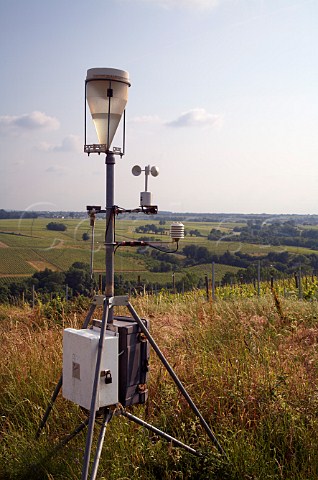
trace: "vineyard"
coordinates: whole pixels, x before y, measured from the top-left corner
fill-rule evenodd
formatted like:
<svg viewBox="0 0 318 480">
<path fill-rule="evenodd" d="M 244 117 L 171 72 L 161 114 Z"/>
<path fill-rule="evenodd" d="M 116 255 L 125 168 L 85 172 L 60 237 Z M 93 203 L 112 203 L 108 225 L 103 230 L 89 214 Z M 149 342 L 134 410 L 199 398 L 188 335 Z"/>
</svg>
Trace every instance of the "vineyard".
<svg viewBox="0 0 318 480">
<path fill-rule="evenodd" d="M 212 223 L 188 222 L 187 229 L 200 233 L 185 236 L 179 252 L 162 257 L 160 252 L 118 248 L 115 257 L 115 294 L 130 294 L 132 303 L 143 317 L 150 319 L 151 331 L 215 433 L 227 455 L 224 459 L 215 450 L 152 352 L 148 403 L 135 408 L 137 415 L 202 452 L 202 458 L 195 458 L 124 420 L 114 419 L 108 428 L 100 465 L 102 478 L 116 479 L 175 480 L 248 480 L 305 480 L 318 478 L 317 444 L 318 440 L 317 398 L 318 280 L 314 265 L 316 251 L 300 247 L 207 240 Z M 85 412 L 59 396 L 46 430 L 38 441 L 35 433 L 61 371 L 63 329 L 69 326 L 78 328 L 87 314 L 93 291 L 88 289 L 73 296 L 66 280 L 78 274 L 73 262 L 90 263 L 90 243 L 83 240 L 83 233 L 89 232 L 86 220 L 58 219 L 68 227 L 64 232 L 51 232 L 46 229 L 48 219 L 0 220 L 0 289 L 2 296 L 0 307 L 0 329 L 3 353 L 0 359 L 0 456 L 0 479 L 79 479 L 85 440 L 80 434 L 65 448 L 58 448 L 59 442 L 80 423 L 85 420 Z M 96 230 L 94 260 L 96 285 L 105 269 L 103 239 L 105 224 L 99 221 Z M 154 220 L 134 221 L 117 221 L 117 240 L 139 239 L 136 227 L 150 224 Z M 224 261 L 239 262 L 239 266 L 211 261 L 210 254 L 220 256 Z M 237 223 L 221 225 L 224 235 L 231 235 Z M 91 280 L 88 269 L 83 267 L 78 278 Z M 151 240 L 160 243 L 160 235 L 150 234 Z M 251 281 L 244 281 L 244 274 L 250 269 Z M 32 277 L 37 286 L 25 282 Z M 284 267 L 290 267 L 289 273 L 284 274 Z M 158 271 L 169 266 L 170 271 Z"/>
<path fill-rule="evenodd" d="M 282 280 L 278 280 L 273 283 L 269 282 L 260 282 L 259 287 L 254 284 L 228 285 L 215 288 L 215 298 L 225 299 L 233 297 L 242 298 L 250 298 L 260 296 L 265 296 L 273 292 L 281 297 L 308 300 L 318 299 L 318 279 L 315 277 L 303 277 L 301 281 L 290 278 Z"/>
<path fill-rule="evenodd" d="M 75 262 L 90 263 L 90 242 L 83 242 L 82 237 L 83 233 L 89 232 L 88 220 L 62 220 L 67 227 L 66 232 L 49 232 L 45 227 L 49 219 L 26 219 L 22 220 L 0 220 L 0 279 L 7 281 L 18 276 L 30 276 L 39 270 L 46 268 L 57 271 L 65 271 Z M 172 275 L 162 272 L 150 272 L 141 254 L 137 254 L 135 250 L 119 249 L 115 257 L 115 272 L 120 274 L 128 281 L 136 281 L 140 276 L 142 282 L 160 286 L 167 283 L 172 283 Z M 103 220 L 96 223 L 94 257 L 94 267 L 96 272 L 103 272 L 105 268 L 105 256 L 103 244 L 104 230 L 105 226 Z M 134 231 L 138 226 L 147 224 L 147 221 L 132 221 L 124 220 L 116 223 L 118 241 L 129 239 L 135 240 L 140 236 Z M 200 265 L 175 274 L 176 279 L 180 278 L 188 271 L 202 277 L 209 272 L 211 265 Z M 216 274 L 219 282 L 226 271 L 237 272 L 236 267 L 227 267 L 219 265 Z M 225 243 L 215 250 L 225 252 L 229 245 Z M 209 224 L 199 224 L 203 232 L 207 231 Z M 191 242 L 202 243 L 202 239 L 191 238 Z M 160 241 L 167 239 L 152 236 L 153 240 Z"/>
<path fill-rule="evenodd" d="M 115 258 L 115 271 L 122 285 L 129 284 L 141 286 L 150 292 L 156 292 L 165 287 L 174 292 L 177 284 L 179 292 L 192 288 L 207 288 L 207 281 L 213 297 L 225 298 L 233 296 L 245 296 L 261 295 L 271 287 L 265 281 L 272 275 L 276 287 L 283 296 L 295 295 L 301 298 L 314 298 L 316 294 L 316 283 L 313 276 L 317 274 L 316 267 L 306 266 L 306 255 L 316 259 L 316 251 L 300 246 L 271 244 L 242 242 L 236 230 L 243 230 L 245 223 L 237 221 L 212 222 L 184 221 L 185 227 L 188 234 L 180 243 L 179 251 L 172 255 L 156 257 L 150 249 L 117 248 Z M 6 284 L 21 278 L 29 278 L 37 272 L 47 269 L 58 272 L 66 272 L 76 261 L 88 265 L 91 260 L 91 241 L 83 241 L 83 235 L 90 236 L 89 218 L 74 219 L 70 218 L 59 218 L 58 222 L 64 227 L 65 231 L 49 231 L 46 225 L 54 219 L 40 218 L 0 220 L 0 283 Z M 116 219 L 116 241 L 140 239 L 140 230 L 147 230 L 147 240 L 167 249 L 169 224 L 161 228 L 164 234 L 151 232 L 151 227 L 155 232 L 160 221 L 138 217 L 133 219 Z M 304 261 L 303 279 L 298 286 L 294 279 L 294 273 L 283 275 L 279 269 L 273 274 L 269 262 L 261 263 L 260 279 L 261 285 L 256 285 L 257 273 L 245 278 L 246 264 L 268 256 L 272 253 L 278 257 L 283 253 L 287 253 L 290 262 L 294 262 L 291 268 L 297 272 Z M 96 222 L 93 262 L 96 281 L 105 270 L 105 254 L 104 249 L 105 221 L 99 218 Z M 206 258 L 194 259 L 188 258 L 186 253 L 188 246 L 205 252 Z M 212 262 L 207 259 L 209 255 L 222 259 L 213 261 L 214 277 L 212 282 Z M 223 235 L 220 240 L 209 240 L 210 232 L 217 236 Z M 229 257 L 229 261 L 223 263 L 223 257 Z M 309 226 L 301 226 L 304 232 Z M 232 264 L 239 261 L 240 266 Z"/>
</svg>

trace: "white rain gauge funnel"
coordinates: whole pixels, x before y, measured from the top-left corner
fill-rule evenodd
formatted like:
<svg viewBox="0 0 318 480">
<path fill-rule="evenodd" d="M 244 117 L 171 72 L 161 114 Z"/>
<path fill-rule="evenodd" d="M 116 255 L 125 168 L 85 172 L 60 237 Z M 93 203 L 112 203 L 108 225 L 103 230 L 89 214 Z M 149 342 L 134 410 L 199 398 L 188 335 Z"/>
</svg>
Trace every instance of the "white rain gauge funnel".
<svg viewBox="0 0 318 480">
<path fill-rule="evenodd" d="M 120 121 L 126 106 L 128 98 L 128 89 L 130 85 L 128 72 L 121 70 L 110 68 L 92 68 L 87 71 L 86 84 L 86 98 L 95 127 L 99 143 L 105 146 L 105 151 L 109 150 Z"/>
</svg>

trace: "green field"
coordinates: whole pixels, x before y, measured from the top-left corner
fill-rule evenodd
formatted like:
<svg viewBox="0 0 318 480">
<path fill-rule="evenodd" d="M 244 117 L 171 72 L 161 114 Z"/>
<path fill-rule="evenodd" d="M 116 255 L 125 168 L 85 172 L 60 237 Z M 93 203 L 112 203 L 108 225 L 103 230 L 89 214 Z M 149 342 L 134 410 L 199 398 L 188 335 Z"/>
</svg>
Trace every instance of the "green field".
<svg viewBox="0 0 318 480">
<path fill-rule="evenodd" d="M 82 240 L 83 233 L 90 233 L 89 218 L 78 219 L 64 218 L 39 218 L 34 219 L 0 220 L 0 277 L 8 279 L 23 276 L 31 276 L 36 272 L 47 268 L 57 271 L 66 271 L 75 261 L 90 263 L 91 242 Z M 279 252 L 286 251 L 300 254 L 317 253 L 313 250 L 297 247 L 292 247 L 248 244 L 236 241 L 232 229 L 239 223 L 184 222 L 186 231 L 198 230 L 202 236 L 195 236 L 187 235 L 180 243 L 180 252 L 184 246 L 192 244 L 206 247 L 211 253 L 219 255 L 227 251 L 231 253 L 240 252 L 257 256 L 266 254 L 271 251 Z M 121 275 L 124 280 L 136 280 L 139 276 L 142 281 L 157 284 L 168 283 L 172 281 L 172 272 L 160 273 L 150 272 L 145 260 L 145 256 L 128 247 L 122 247 L 117 250 L 115 257 L 115 273 Z M 142 216 L 138 218 L 126 219 L 116 218 L 116 241 L 135 240 L 144 235 L 134 232 L 138 226 L 150 224 L 159 224 L 158 220 L 149 219 Z M 105 268 L 104 238 L 105 234 L 105 220 L 100 218 L 96 220 L 95 235 L 94 258 L 94 269 L 96 273 L 104 272 Z M 198 276 L 211 275 L 211 265 L 200 265 L 198 266 L 185 268 L 175 274 L 176 281 L 186 273 L 194 273 Z M 234 273 L 239 269 L 229 266 L 215 265 L 216 280 L 220 281 L 227 271 Z M 165 225 L 167 235 L 155 235 L 147 234 L 147 238 L 158 243 L 169 242 L 169 234 L 170 222 Z M 225 239 L 221 241 L 208 241 L 207 236 L 213 227 L 224 232 Z M 46 230 L 46 226 L 51 220 L 66 225 L 67 230 L 63 232 Z M 175 246 L 165 244 L 166 249 Z"/>
<path fill-rule="evenodd" d="M 204 454 L 198 459 L 120 418 L 114 418 L 108 429 L 100 464 L 100 478 L 118 479 L 177 480 L 295 479 L 302 480 L 318 478 L 317 443 L 317 391 L 318 359 L 317 355 L 318 279 L 313 275 L 303 276 L 298 286 L 294 276 L 261 282 L 262 284 L 234 282 L 224 286 L 217 284 L 213 295 L 206 295 L 204 279 L 212 274 L 212 264 L 193 265 L 175 272 L 158 273 L 149 271 L 159 260 L 132 248 L 122 247 L 115 252 L 115 269 L 121 281 L 139 281 L 147 290 L 135 286 L 131 296 L 134 307 L 146 318 L 150 318 L 152 333 L 218 438 L 227 456 L 220 456 L 152 351 L 148 404 L 134 407 L 134 411 L 148 422 L 176 437 Z M 3 353 L 0 358 L 0 403 L 2 407 L 0 426 L 1 479 L 51 480 L 80 478 L 84 441 L 83 435 L 78 435 L 63 449 L 57 449 L 58 442 L 85 420 L 85 412 L 59 396 L 46 427 L 37 441 L 35 433 L 61 371 L 63 329 L 68 326 L 79 327 L 87 313 L 89 299 L 75 296 L 68 298 L 52 296 L 45 301 L 26 302 L 24 292 L 21 301 L 0 305 L 0 329 Z M 64 272 L 76 261 L 90 263 L 90 241 L 83 241 L 82 234 L 90 232 L 88 220 L 55 219 L 68 225 L 66 232 L 49 232 L 45 226 L 54 219 L 0 221 L 0 285 L 13 280 L 18 283 L 35 272 L 47 268 Z M 220 224 L 184 222 L 187 230 L 199 230 L 201 236 L 188 236 L 180 242 L 179 258 L 185 258 L 182 254 L 183 246 L 193 244 L 206 247 L 214 254 L 239 251 L 251 254 L 256 258 L 269 252 L 317 253 L 308 249 L 266 246 L 235 242 L 231 236 L 234 223 L 222 226 L 230 241 L 209 241 L 206 236 L 214 226 L 220 229 Z M 156 221 L 142 218 L 142 220 L 117 220 L 116 225 L 117 241 L 141 238 L 135 231 L 136 227 Z M 96 274 L 105 271 L 104 239 L 105 221 L 98 220 L 96 226 L 94 264 Z M 173 281 L 185 283 L 186 274 L 201 279 L 201 289 L 171 289 Z M 237 273 L 238 267 L 215 264 L 216 281 L 220 281 L 226 272 Z M 168 241 L 168 235 L 147 235 L 157 242 Z M 114 307 L 119 315 L 123 307 Z M 102 313 L 98 307 L 96 319 Z"/>
</svg>

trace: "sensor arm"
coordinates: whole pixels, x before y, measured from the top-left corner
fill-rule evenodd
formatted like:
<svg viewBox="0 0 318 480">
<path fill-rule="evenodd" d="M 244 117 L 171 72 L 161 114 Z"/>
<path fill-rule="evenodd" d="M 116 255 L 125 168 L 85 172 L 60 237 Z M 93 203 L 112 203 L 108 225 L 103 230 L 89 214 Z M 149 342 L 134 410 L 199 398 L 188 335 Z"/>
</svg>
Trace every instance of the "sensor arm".
<svg viewBox="0 0 318 480">
<path fill-rule="evenodd" d="M 179 246 L 177 241 L 177 246 L 175 250 L 169 251 L 162 249 L 158 247 L 152 243 L 150 243 L 143 241 L 124 241 L 117 243 L 115 250 L 115 254 L 119 247 L 137 247 L 141 246 L 145 247 L 147 246 L 154 249 L 159 250 L 160 252 L 169 254 L 170 253 L 174 253 L 178 251 Z M 170 244 L 170 242 L 160 242 L 160 245 L 164 243 L 166 243 Z"/>
</svg>

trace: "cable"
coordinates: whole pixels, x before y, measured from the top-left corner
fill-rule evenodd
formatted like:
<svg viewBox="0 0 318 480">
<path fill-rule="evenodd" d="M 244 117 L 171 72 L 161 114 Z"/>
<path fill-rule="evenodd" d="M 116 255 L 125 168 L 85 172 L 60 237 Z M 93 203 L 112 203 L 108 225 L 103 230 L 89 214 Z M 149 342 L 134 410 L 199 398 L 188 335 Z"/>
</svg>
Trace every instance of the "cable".
<svg viewBox="0 0 318 480">
<path fill-rule="evenodd" d="M 105 241 L 106 243 L 106 239 L 108 231 L 110 224 L 111 221 L 115 218 L 114 215 L 115 209 L 118 208 L 114 206 L 112 207 L 111 208 L 111 213 L 108 220 L 106 227 L 105 236 Z M 106 214 L 107 216 L 107 211 Z"/>
<path fill-rule="evenodd" d="M 143 213 L 149 215 L 154 215 L 158 213 L 158 207 L 156 206 L 152 206 L 146 207 L 142 206 L 134 209 L 125 209 L 121 207 L 116 206 L 116 214 L 123 213 Z"/>
<path fill-rule="evenodd" d="M 128 242 L 124 241 L 117 244 L 114 250 L 114 254 L 115 254 L 118 248 L 122 246 L 136 247 L 141 246 L 148 246 L 148 243 L 143 241 L 130 241 Z"/>
<path fill-rule="evenodd" d="M 148 246 L 163 253 L 171 254 L 177 252 L 178 250 L 179 245 L 177 241 L 177 246 L 175 250 L 171 251 L 167 251 L 163 249 L 161 249 L 158 247 L 157 247 L 154 245 L 149 244 Z"/>
<path fill-rule="evenodd" d="M 118 243 L 114 250 L 114 254 L 115 254 L 118 248 L 123 246 L 136 247 L 140 246 L 149 247 L 159 251 L 163 253 L 170 254 L 172 254 L 178 251 L 178 247 L 179 245 L 177 241 L 177 246 L 175 250 L 169 251 L 160 248 L 147 242 L 143 241 L 133 241 L 127 242 L 126 241 Z"/>
</svg>

